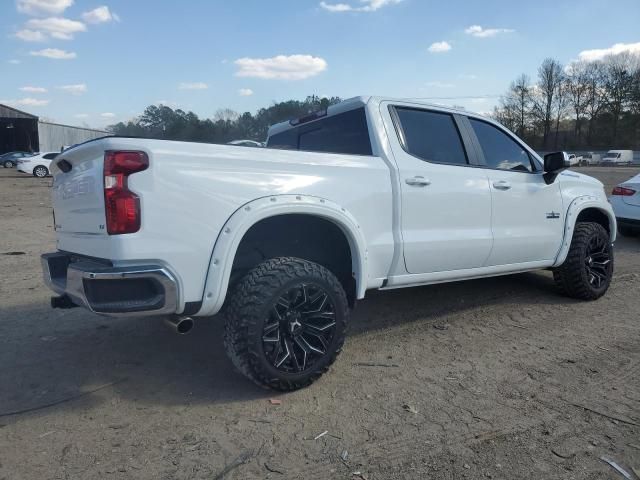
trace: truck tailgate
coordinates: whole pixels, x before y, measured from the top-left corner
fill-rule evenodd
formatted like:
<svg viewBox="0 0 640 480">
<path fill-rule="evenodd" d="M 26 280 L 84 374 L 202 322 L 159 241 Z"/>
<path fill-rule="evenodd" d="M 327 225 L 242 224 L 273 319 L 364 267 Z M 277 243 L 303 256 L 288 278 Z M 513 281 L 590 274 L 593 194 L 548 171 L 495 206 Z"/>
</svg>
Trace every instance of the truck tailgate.
<svg viewBox="0 0 640 480">
<path fill-rule="evenodd" d="M 55 229 L 58 234 L 106 235 L 103 184 L 103 173 L 104 151 L 101 145 L 97 142 L 72 149 L 68 153 L 64 152 L 58 156 L 52 165 L 51 171 L 53 175 L 53 205 L 55 221 Z M 72 168 L 67 172 L 63 172 L 59 165 L 61 161 L 66 161 Z"/>
</svg>

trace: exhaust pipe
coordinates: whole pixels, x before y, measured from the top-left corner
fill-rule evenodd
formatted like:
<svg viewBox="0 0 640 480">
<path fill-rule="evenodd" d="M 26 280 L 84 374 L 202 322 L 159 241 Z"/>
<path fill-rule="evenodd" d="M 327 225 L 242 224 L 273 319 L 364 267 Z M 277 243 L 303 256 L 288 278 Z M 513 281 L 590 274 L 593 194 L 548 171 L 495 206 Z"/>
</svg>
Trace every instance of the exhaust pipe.
<svg viewBox="0 0 640 480">
<path fill-rule="evenodd" d="M 165 323 L 174 330 L 177 334 L 184 335 L 190 332 L 194 325 L 194 320 L 190 317 L 173 316 L 166 319 Z"/>
</svg>

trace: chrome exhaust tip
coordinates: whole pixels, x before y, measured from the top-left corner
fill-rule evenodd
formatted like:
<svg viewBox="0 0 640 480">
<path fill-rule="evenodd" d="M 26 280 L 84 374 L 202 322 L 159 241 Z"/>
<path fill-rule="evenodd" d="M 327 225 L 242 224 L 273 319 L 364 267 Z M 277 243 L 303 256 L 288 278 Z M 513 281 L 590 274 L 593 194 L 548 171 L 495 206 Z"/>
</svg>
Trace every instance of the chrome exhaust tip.
<svg viewBox="0 0 640 480">
<path fill-rule="evenodd" d="M 174 316 L 166 319 L 165 323 L 174 330 L 176 334 L 184 335 L 188 334 L 194 326 L 194 320 L 190 317 L 186 317 Z"/>
</svg>

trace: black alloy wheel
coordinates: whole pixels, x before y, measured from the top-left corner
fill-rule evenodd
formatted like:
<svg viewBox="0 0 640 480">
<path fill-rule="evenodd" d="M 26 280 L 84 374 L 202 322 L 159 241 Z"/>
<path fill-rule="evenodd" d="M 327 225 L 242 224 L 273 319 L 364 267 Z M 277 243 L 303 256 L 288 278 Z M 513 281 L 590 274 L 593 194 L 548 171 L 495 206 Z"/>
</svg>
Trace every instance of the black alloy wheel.
<svg viewBox="0 0 640 480">
<path fill-rule="evenodd" d="M 332 341 L 336 328 L 336 308 L 329 295 L 319 284 L 300 283 L 286 290 L 274 303 L 268 313 L 263 330 L 262 342 L 265 355 L 269 362 L 280 371 L 290 373 L 294 372 L 299 373 L 313 368 L 315 364 L 325 356 Z"/>
</svg>

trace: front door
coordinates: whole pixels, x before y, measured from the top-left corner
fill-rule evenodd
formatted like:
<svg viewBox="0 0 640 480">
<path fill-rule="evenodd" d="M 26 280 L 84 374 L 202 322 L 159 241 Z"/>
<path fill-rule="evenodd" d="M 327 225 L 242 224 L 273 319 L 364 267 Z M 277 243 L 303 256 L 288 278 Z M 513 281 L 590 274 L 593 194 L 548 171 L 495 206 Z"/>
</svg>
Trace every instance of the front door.
<svg viewBox="0 0 640 480">
<path fill-rule="evenodd" d="M 488 122 L 470 117 L 471 130 L 475 135 L 487 169 L 492 199 L 492 219 L 493 247 L 486 266 L 492 266 L 554 260 L 561 245 L 564 225 L 564 213 L 559 182 L 555 182 L 547 185 L 542 175 L 541 169 L 524 146 L 507 132 Z"/>
</svg>

